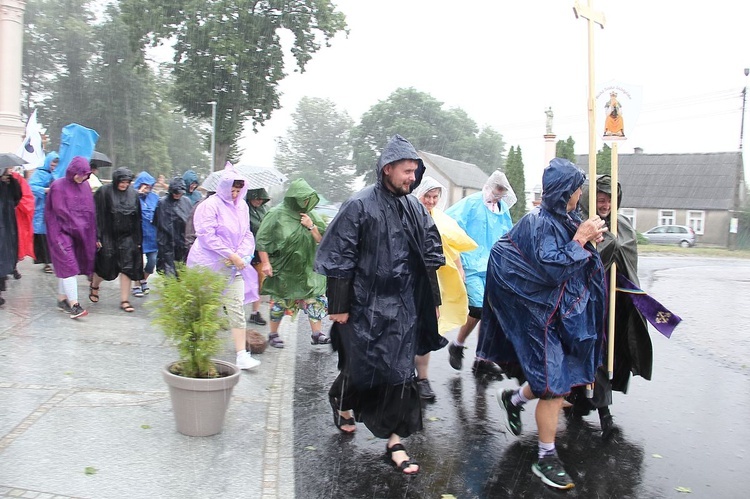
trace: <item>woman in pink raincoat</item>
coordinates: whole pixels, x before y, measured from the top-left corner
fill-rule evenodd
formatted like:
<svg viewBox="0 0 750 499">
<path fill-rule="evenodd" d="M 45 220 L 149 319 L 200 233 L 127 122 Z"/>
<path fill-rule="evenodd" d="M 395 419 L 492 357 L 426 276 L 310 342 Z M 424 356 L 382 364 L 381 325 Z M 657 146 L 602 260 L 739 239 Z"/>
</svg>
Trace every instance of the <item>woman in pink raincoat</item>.
<svg viewBox="0 0 750 499">
<path fill-rule="evenodd" d="M 246 350 L 244 304 L 259 300 L 257 275 L 250 263 L 255 250 L 255 241 L 250 228 L 248 207 L 245 198 L 247 190 L 244 178 L 236 172 L 229 162 L 222 174 L 215 194 L 198 205 L 193 218 L 196 234 L 196 239 L 191 248 L 187 260 L 187 266 L 204 266 L 220 273 L 231 273 L 230 281 L 225 294 L 225 305 L 237 354 L 236 363 L 241 369 L 252 369 L 261 363 Z"/>
</svg>

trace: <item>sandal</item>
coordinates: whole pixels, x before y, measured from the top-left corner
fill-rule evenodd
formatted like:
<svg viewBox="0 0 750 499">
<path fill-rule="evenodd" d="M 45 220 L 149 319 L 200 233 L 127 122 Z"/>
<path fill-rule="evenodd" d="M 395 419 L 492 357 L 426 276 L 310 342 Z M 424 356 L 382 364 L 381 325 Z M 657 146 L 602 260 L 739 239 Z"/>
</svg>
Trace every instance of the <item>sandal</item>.
<svg viewBox="0 0 750 499">
<path fill-rule="evenodd" d="M 325 333 L 321 332 L 320 333 L 311 335 L 311 344 L 314 345 L 330 344 L 331 340 Z"/>
<path fill-rule="evenodd" d="M 280 338 L 278 334 L 271 334 L 270 333 L 268 343 L 269 341 L 269 345 L 275 348 L 284 348 L 284 341 Z"/>
<path fill-rule="evenodd" d="M 99 297 L 98 292 L 100 288 L 98 287 L 94 287 L 91 283 L 89 287 L 90 291 L 88 296 L 90 301 L 94 303 L 98 303 L 99 301 Z"/>
<path fill-rule="evenodd" d="M 134 306 L 133 308 L 130 302 L 126 300 L 121 302 L 120 309 L 126 312 L 131 313 L 135 311 Z"/>
<path fill-rule="evenodd" d="M 53 273 L 53 270 L 51 266 L 49 265 L 45 265 L 43 268 L 43 272 L 46 273 L 50 274 Z"/>
<path fill-rule="evenodd" d="M 345 430 L 341 426 L 356 426 L 356 421 L 354 417 L 348 418 L 344 417 L 340 412 L 348 412 L 346 411 L 339 411 L 337 401 L 337 399 L 331 398 L 329 399 L 333 414 L 334 425 L 338 428 L 341 433 L 349 435 L 354 433 L 357 429 Z"/>
<path fill-rule="evenodd" d="M 395 468 L 402 473 L 406 475 L 416 475 L 419 471 L 419 467 L 418 463 L 407 458 L 399 463 L 397 463 L 394 461 L 392 456 L 394 452 L 403 451 L 406 453 L 405 447 L 400 443 L 398 443 L 389 448 L 386 443 L 386 452 L 385 459 Z M 412 466 L 418 466 L 417 471 L 407 472 L 406 470 Z"/>
</svg>

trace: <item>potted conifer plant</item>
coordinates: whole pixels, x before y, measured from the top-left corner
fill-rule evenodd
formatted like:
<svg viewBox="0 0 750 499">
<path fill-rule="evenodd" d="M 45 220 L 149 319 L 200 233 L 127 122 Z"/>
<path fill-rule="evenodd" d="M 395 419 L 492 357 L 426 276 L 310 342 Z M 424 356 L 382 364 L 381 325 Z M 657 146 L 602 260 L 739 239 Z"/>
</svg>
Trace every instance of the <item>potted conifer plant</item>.
<svg viewBox="0 0 750 499">
<path fill-rule="evenodd" d="M 151 304 L 153 321 L 178 348 L 179 360 L 168 364 L 161 372 L 169 387 L 177 429 L 180 433 L 191 436 L 207 436 L 221 432 L 233 389 L 239 380 L 240 370 L 233 364 L 212 358 L 222 349 L 223 342 L 219 333 L 226 328 L 227 322 L 222 310 L 222 296 L 227 284 L 227 278 L 205 267 L 187 267 L 183 264 L 178 266 L 177 276 L 164 276 L 156 286 L 156 298 Z"/>
</svg>

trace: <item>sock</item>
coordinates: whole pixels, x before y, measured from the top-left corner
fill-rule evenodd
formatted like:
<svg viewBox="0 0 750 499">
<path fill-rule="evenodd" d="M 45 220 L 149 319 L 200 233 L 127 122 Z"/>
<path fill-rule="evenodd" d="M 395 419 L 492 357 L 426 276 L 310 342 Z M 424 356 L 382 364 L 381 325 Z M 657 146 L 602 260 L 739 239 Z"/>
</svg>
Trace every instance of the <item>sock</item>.
<svg viewBox="0 0 750 499">
<path fill-rule="evenodd" d="M 555 443 L 553 442 L 549 443 L 545 443 L 541 441 L 538 441 L 538 458 L 541 459 L 549 456 L 556 455 Z"/>
<path fill-rule="evenodd" d="M 464 346 L 464 343 L 460 343 L 456 340 L 453 340 L 453 343 L 455 346 L 462 347 Z"/>
<path fill-rule="evenodd" d="M 237 355 L 238 357 L 247 353 L 247 350 L 240 350 L 242 351 L 237 351 Z"/>
<path fill-rule="evenodd" d="M 524 395 L 523 390 L 523 386 L 516 390 L 511 397 L 511 403 L 516 406 L 521 406 L 525 404 L 525 403 L 529 401 Z"/>
</svg>

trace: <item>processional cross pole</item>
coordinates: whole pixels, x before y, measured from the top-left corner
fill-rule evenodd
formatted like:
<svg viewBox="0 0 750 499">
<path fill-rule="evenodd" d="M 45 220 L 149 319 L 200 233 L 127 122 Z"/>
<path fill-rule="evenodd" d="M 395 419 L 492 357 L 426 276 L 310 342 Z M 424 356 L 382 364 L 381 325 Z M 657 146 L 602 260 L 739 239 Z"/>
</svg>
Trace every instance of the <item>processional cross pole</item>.
<svg viewBox="0 0 750 499">
<path fill-rule="evenodd" d="M 597 23 L 603 30 L 605 22 L 604 12 L 593 10 L 593 0 L 587 0 L 586 6 L 575 0 L 573 8 L 576 18 L 582 17 L 587 21 L 588 39 L 588 97 L 587 101 L 588 113 L 588 137 L 589 185 L 589 213 L 592 217 L 597 213 L 596 202 L 596 130 L 594 61 L 594 28 Z M 608 369 L 609 379 L 613 378 L 614 350 L 614 330 L 613 326 L 614 312 L 613 307 L 609 308 L 610 321 L 608 333 Z M 618 189 L 616 179 L 613 183 L 613 199 L 617 197 Z M 593 390 L 591 384 L 587 388 L 587 396 L 593 396 Z M 610 219 L 616 221 L 617 214 L 616 210 Z M 611 295 L 612 306 L 614 304 L 614 295 Z M 613 264 L 612 275 L 614 276 L 615 268 Z"/>
<path fill-rule="evenodd" d="M 594 182 L 594 187 L 596 180 L 596 146 L 595 105 L 595 94 L 594 87 L 595 83 L 594 74 L 594 25 L 598 24 L 603 30 L 605 22 L 605 18 L 602 12 L 593 10 L 593 0 L 587 0 L 587 5 L 583 6 L 576 0 L 574 4 L 573 9 L 576 18 L 582 17 L 587 21 L 588 33 L 588 98 L 587 102 L 588 108 L 588 149 L 589 171 L 589 183 Z M 596 214 L 596 188 L 589 188 L 589 214 Z"/>
</svg>

